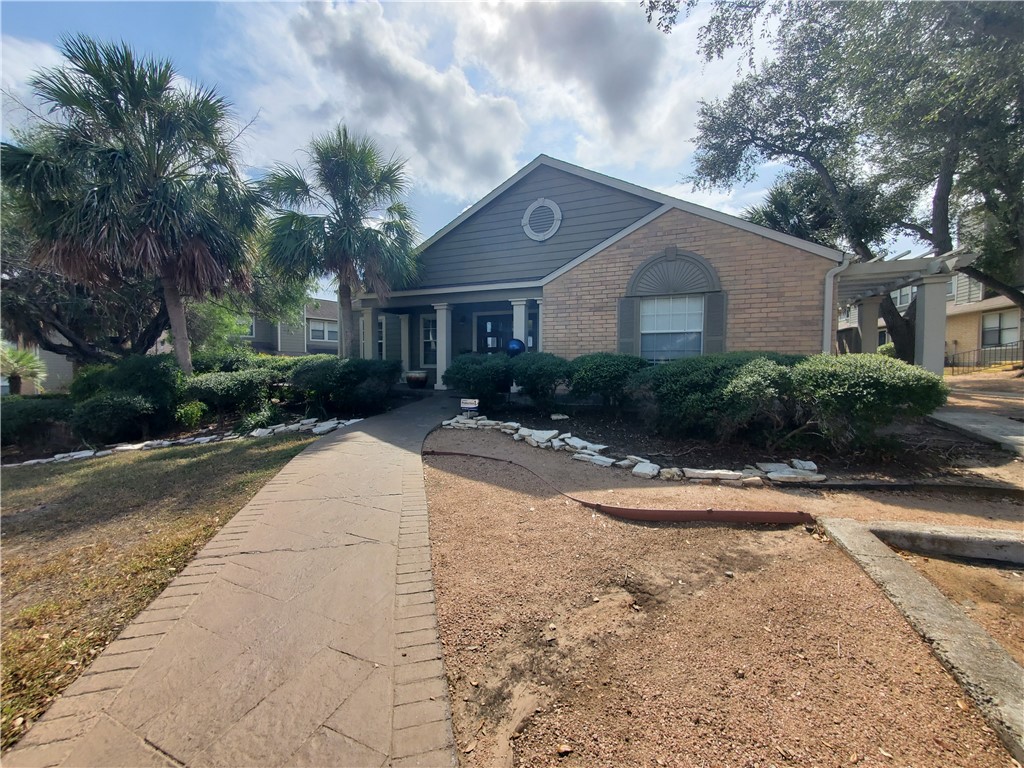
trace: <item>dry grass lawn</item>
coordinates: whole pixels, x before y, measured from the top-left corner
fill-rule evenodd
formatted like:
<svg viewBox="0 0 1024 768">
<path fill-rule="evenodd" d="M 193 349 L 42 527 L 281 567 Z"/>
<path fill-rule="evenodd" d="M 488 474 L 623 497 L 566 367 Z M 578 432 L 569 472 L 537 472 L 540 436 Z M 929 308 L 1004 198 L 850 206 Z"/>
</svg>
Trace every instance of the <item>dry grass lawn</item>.
<svg viewBox="0 0 1024 768">
<path fill-rule="evenodd" d="M 3 749 L 9 748 L 108 643 L 142 610 L 240 508 L 288 461 L 313 440 L 308 436 L 291 435 L 269 440 L 231 442 L 116 455 L 102 459 L 11 469 L 3 471 L 2 526 L 2 719 Z"/>
</svg>

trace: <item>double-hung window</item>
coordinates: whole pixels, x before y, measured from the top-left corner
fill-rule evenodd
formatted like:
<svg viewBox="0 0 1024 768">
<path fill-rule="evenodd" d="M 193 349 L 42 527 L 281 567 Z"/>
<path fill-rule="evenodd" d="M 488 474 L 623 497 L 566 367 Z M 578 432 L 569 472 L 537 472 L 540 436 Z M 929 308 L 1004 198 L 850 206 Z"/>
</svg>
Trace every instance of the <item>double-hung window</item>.
<svg viewBox="0 0 1024 768">
<path fill-rule="evenodd" d="M 982 316 L 982 347 L 995 347 L 1014 343 L 1020 340 L 1020 311 L 1015 309 L 998 312 L 987 313 Z"/>
<path fill-rule="evenodd" d="M 316 320 L 309 320 L 309 338 L 313 341 L 332 341 L 336 342 L 338 339 L 338 325 L 337 321 Z"/>
<path fill-rule="evenodd" d="M 659 363 L 678 358 L 701 355 L 703 347 L 704 295 L 684 295 L 640 299 L 640 355 L 652 363 Z"/>
</svg>

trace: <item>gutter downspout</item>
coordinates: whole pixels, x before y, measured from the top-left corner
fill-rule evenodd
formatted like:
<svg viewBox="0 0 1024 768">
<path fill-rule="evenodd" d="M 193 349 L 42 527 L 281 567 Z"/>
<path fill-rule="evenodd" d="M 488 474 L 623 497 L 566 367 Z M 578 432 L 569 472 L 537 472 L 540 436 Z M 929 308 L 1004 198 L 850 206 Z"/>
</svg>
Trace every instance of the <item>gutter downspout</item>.
<svg viewBox="0 0 1024 768">
<path fill-rule="evenodd" d="M 832 321 L 836 303 L 832 298 L 835 279 L 837 275 L 848 268 L 853 261 L 853 254 L 844 253 L 842 263 L 831 269 L 826 273 L 824 284 L 824 304 L 822 350 L 822 354 L 833 354 L 833 334 Z"/>
</svg>

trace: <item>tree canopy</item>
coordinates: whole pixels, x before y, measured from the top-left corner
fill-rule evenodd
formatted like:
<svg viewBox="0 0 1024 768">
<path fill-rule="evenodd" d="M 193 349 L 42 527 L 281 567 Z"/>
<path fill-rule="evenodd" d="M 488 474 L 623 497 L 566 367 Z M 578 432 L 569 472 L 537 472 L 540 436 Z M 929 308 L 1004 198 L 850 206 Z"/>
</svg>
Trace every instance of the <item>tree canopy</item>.
<svg viewBox="0 0 1024 768">
<path fill-rule="evenodd" d="M 335 130 L 313 138 L 308 149 L 309 166 L 279 166 L 263 180 L 263 191 L 278 206 L 268 228 L 267 249 L 269 260 L 278 271 L 315 278 L 332 277 L 338 282 L 340 339 L 339 356 L 358 356 L 358 337 L 354 329 L 352 306 L 353 293 L 360 290 L 374 293 L 385 302 L 392 289 L 407 284 L 416 274 L 414 217 L 403 200 L 407 185 L 403 159 L 387 158 L 370 137 L 350 135 L 346 127 L 340 124 Z"/>
<path fill-rule="evenodd" d="M 192 371 L 183 299 L 220 295 L 229 288 L 248 288 L 254 256 L 254 235 L 263 207 L 258 192 L 241 177 L 235 156 L 236 129 L 228 105 L 214 90 L 192 85 L 178 75 L 169 61 L 139 57 L 128 45 L 99 43 L 83 35 L 62 40 L 63 66 L 38 73 L 30 84 L 48 112 L 37 116 L 32 128 L 37 144 L 3 144 L 0 155 L 4 184 L 16 191 L 32 236 L 32 264 L 48 267 L 81 285 L 106 288 L 157 280 L 173 335 L 176 355 L 183 370 Z"/>
</svg>

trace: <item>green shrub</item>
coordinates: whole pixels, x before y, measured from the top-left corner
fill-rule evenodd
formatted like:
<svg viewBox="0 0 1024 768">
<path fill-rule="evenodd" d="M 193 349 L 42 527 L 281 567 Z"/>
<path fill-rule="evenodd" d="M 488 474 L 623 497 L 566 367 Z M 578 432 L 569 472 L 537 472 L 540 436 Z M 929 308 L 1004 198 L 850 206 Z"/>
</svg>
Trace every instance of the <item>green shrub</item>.
<svg viewBox="0 0 1024 768">
<path fill-rule="evenodd" d="M 258 408 L 268 399 L 270 384 L 274 377 L 272 372 L 262 369 L 249 369 L 231 372 L 214 372 L 196 375 L 187 380 L 183 389 L 185 398 L 202 402 L 217 413 L 219 418 L 231 413 L 244 413 Z"/>
<path fill-rule="evenodd" d="M 253 430 L 284 422 L 288 416 L 279 406 L 267 401 L 257 410 L 244 416 L 236 426 L 234 431 L 240 434 L 247 434 Z"/>
<path fill-rule="evenodd" d="M 70 387 L 70 393 L 75 402 L 83 402 L 100 394 L 111 393 L 138 395 L 146 399 L 152 407 L 146 420 L 145 428 L 156 433 L 171 426 L 174 422 L 176 406 L 182 381 L 182 374 L 173 355 L 133 355 L 108 365 L 87 366 L 78 372 Z"/>
<path fill-rule="evenodd" d="M 106 392 L 84 401 L 75 406 L 71 419 L 72 430 L 83 440 L 93 443 L 109 443 L 140 438 L 147 435 L 147 425 L 156 407 L 144 397 L 122 392 Z"/>
<path fill-rule="evenodd" d="M 81 402 L 98 394 L 107 387 L 107 383 L 114 366 L 109 364 L 82 366 L 75 374 L 69 388 L 69 393 L 74 402 Z"/>
<path fill-rule="evenodd" d="M 798 356 L 761 352 L 736 352 L 680 359 L 653 367 L 647 375 L 639 378 L 640 383 L 649 389 L 649 397 L 653 398 L 656 408 L 655 420 L 659 431 L 674 436 L 713 438 L 719 435 L 719 428 L 728 418 L 729 403 L 723 391 L 743 366 L 755 359 L 764 358 L 785 366 L 792 366 L 804 358 Z"/>
<path fill-rule="evenodd" d="M 876 429 L 902 417 L 916 417 L 926 415 L 944 404 L 949 390 L 940 377 L 916 366 L 877 354 L 850 354 L 841 356 L 820 355 L 809 358 L 795 366 L 792 373 L 795 396 L 809 419 L 815 422 L 820 433 L 835 447 L 861 443 L 870 438 Z"/>
<path fill-rule="evenodd" d="M 287 381 L 297 366 L 303 359 L 302 357 L 265 355 L 267 354 L 259 354 L 254 357 L 252 367 L 273 371 L 280 383 Z"/>
<path fill-rule="evenodd" d="M 291 386 L 302 394 L 309 408 L 321 414 L 333 411 L 366 415 L 379 412 L 384 409 L 389 393 L 401 374 L 401 364 L 397 361 L 384 360 L 346 359 L 342 360 L 332 355 L 319 355 L 301 358 L 291 375 Z"/>
<path fill-rule="evenodd" d="M 33 444 L 51 425 L 69 421 L 75 404 L 69 397 L 61 395 L 39 395 L 28 397 L 10 395 L 0 400 L 0 443 L 7 445 L 13 444 L 24 445 Z"/>
<path fill-rule="evenodd" d="M 555 392 L 560 385 L 568 384 L 572 375 L 572 369 L 568 360 L 549 353 L 534 352 L 519 355 L 511 360 L 511 369 L 515 382 L 531 399 L 537 408 L 546 413 L 550 413 L 554 405 Z"/>
<path fill-rule="evenodd" d="M 878 346 L 877 350 L 877 354 L 891 358 L 896 358 L 895 344 L 891 342 Z"/>
<path fill-rule="evenodd" d="M 793 395 L 792 368 L 766 358 L 757 358 L 746 363 L 736 371 L 722 391 L 724 399 L 721 417 L 716 430 L 719 439 L 728 439 L 742 432 L 753 438 L 755 433 L 771 439 L 793 429 L 796 416 L 796 407 Z"/>
<path fill-rule="evenodd" d="M 572 362 L 571 387 L 574 395 L 584 397 L 596 394 L 601 397 L 605 406 L 621 407 L 625 402 L 630 379 L 638 372 L 648 367 L 647 360 L 632 355 L 605 353 L 594 353 L 575 358 Z"/>
<path fill-rule="evenodd" d="M 194 352 L 192 356 L 193 373 L 228 372 L 243 370 L 253 367 L 257 356 L 249 345 L 240 345 L 213 350 L 203 350 Z"/>
<path fill-rule="evenodd" d="M 208 415 L 208 409 L 205 403 L 198 400 L 192 400 L 178 406 L 176 410 L 176 422 L 181 426 L 190 430 L 196 429 Z"/>
<path fill-rule="evenodd" d="M 505 399 L 513 382 L 510 358 L 505 353 L 490 355 L 474 353 L 460 355 L 455 358 L 445 372 L 442 378 L 444 384 L 457 390 L 470 398 L 478 399 L 483 410 L 497 406 Z"/>
</svg>

